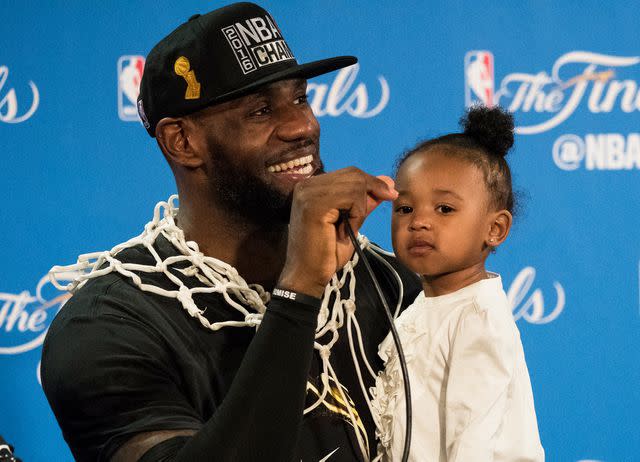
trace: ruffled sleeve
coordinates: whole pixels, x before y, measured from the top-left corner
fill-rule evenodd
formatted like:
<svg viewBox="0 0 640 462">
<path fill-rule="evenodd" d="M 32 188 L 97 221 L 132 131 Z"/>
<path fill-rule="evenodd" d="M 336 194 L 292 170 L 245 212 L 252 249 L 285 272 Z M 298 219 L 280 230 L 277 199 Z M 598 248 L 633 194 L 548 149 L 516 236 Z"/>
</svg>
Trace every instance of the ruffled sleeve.
<svg viewBox="0 0 640 462">
<path fill-rule="evenodd" d="M 398 353 L 392 336 L 390 332 L 380 345 L 378 354 L 385 364 L 385 369 L 377 374 L 374 388 L 370 388 L 371 398 L 371 410 L 374 418 L 378 423 L 376 431 L 376 435 L 378 442 L 378 454 L 384 454 L 383 461 L 392 460 L 394 438 L 402 440 L 405 426 L 404 417 L 404 382 L 399 362 Z M 396 326 L 403 348 L 405 359 L 409 368 L 413 367 L 416 354 L 420 354 L 421 339 L 427 331 L 420 326 L 420 307 L 415 303 L 396 320 Z M 399 410 L 402 415 L 399 420 Z M 424 297 L 419 296 L 418 300 Z"/>
<path fill-rule="evenodd" d="M 512 321 L 498 310 L 483 309 L 483 304 L 475 302 L 460 317 L 451 345 L 445 405 L 446 439 L 447 461 L 492 461 L 495 451 L 496 441 L 505 412 L 508 399 L 509 389 L 515 369 L 517 333 Z"/>
</svg>

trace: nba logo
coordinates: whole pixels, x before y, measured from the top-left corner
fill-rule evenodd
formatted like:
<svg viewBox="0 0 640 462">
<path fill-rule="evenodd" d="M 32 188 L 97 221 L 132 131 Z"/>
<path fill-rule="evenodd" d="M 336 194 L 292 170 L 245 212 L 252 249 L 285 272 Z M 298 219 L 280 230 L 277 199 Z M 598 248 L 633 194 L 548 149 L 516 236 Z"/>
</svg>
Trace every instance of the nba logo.
<svg viewBox="0 0 640 462">
<path fill-rule="evenodd" d="M 480 104 L 489 107 L 494 106 L 494 58 L 492 53 L 488 51 L 471 51 L 466 53 L 464 65 L 465 73 L 465 103 L 467 107 Z"/>
<path fill-rule="evenodd" d="M 139 89 L 145 62 L 145 57 L 136 55 L 127 55 L 119 58 L 117 66 L 118 68 L 118 113 L 121 120 L 126 121 L 139 121 L 137 106 L 137 100 L 139 93 Z"/>
</svg>

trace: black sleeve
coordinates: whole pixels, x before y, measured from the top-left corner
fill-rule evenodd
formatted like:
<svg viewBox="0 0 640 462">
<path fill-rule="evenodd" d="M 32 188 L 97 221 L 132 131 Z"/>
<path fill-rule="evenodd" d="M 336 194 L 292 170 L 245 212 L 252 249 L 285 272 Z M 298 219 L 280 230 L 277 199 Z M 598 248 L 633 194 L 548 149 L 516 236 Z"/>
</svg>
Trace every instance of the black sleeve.
<svg viewBox="0 0 640 462">
<path fill-rule="evenodd" d="M 177 454 L 175 461 L 205 460 L 215 454 L 213 459 L 221 461 L 289 461 L 293 459 L 303 412 L 307 378 L 311 363 L 318 311 L 315 307 L 291 301 L 274 300 L 270 304 L 256 335 L 247 352 L 229 392 L 216 413 L 190 441 Z"/>
<path fill-rule="evenodd" d="M 150 325 L 133 315 L 140 312 L 140 307 L 129 293 L 113 290 L 89 297 L 76 294 L 53 323 L 43 347 L 42 366 L 42 386 L 76 460 L 81 461 L 110 460 L 116 449 L 137 433 L 145 431 L 190 429 L 198 431 L 182 448 L 175 447 L 175 461 L 213 460 L 220 461 L 291 460 L 295 450 L 304 404 L 307 376 L 310 368 L 318 311 L 316 307 L 292 301 L 275 300 L 270 303 L 261 324 L 249 346 L 231 385 L 211 418 L 205 422 L 193 406 L 190 396 L 185 396 L 179 375 L 170 366 L 174 361 L 172 350 Z"/>
</svg>

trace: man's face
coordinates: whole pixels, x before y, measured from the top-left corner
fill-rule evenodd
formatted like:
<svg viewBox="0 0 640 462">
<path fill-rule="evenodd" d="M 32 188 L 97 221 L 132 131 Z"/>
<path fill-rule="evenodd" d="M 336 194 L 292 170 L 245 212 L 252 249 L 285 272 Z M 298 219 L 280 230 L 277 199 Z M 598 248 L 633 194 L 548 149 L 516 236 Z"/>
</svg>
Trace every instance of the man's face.
<svg viewBox="0 0 640 462">
<path fill-rule="evenodd" d="M 322 171 L 322 163 L 319 156 L 319 125 L 306 99 L 306 80 L 285 80 L 265 86 L 255 93 L 205 109 L 198 117 L 210 156 L 210 161 L 207 165 L 212 190 L 216 200 L 232 214 L 260 224 L 275 223 L 288 223 L 293 190 L 296 183 Z"/>
</svg>

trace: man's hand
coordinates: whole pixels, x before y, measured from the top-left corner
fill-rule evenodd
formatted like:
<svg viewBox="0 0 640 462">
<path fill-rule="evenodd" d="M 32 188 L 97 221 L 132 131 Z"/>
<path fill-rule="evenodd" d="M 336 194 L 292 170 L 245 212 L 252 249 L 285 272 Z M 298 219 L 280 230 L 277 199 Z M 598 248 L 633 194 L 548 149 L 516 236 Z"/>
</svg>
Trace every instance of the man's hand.
<svg viewBox="0 0 640 462">
<path fill-rule="evenodd" d="M 397 196 L 392 179 L 384 176 L 374 177 L 354 167 L 348 168 L 310 178 L 297 184 L 294 191 L 290 223 L 286 262 L 277 286 L 320 298 L 332 275 L 346 264 L 354 252 L 354 248 L 342 226 L 338 226 L 341 210 L 349 211 L 349 221 L 355 234 L 368 215 L 384 200 L 394 200 Z"/>
</svg>

